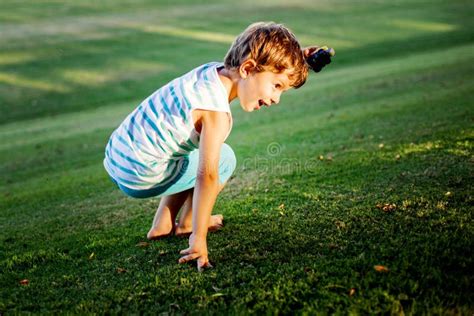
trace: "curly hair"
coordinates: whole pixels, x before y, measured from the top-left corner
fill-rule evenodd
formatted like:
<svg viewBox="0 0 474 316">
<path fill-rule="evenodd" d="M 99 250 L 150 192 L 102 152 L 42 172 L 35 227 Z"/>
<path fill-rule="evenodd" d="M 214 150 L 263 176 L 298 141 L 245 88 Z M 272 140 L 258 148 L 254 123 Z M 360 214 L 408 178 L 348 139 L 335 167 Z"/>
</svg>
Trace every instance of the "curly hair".
<svg viewBox="0 0 474 316">
<path fill-rule="evenodd" d="M 225 67 L 229 69 L 236 69 L 244 62 L 249 59 L 253 59 L 257 65 L 255 71 L 259 72 L 266 71 L 271 71 L 277 73 L 281 73 L 287 71 L 291 84 L 295 88 L 301 87 L 305 82 L 308 75 L 308 67 L 305 61 L 301 47 L 294 34 L 287 28 L 283 25 L 272 22 L 258 22 L 250 25 L 235 39 L 225 57 L 224 62 Z"/>
</svg>

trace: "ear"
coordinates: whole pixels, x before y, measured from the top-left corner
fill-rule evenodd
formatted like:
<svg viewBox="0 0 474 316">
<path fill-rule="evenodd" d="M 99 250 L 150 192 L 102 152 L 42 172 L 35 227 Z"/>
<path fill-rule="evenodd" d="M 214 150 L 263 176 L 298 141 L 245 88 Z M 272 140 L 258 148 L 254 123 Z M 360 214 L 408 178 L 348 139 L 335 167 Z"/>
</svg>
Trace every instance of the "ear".
<svg viewBox="0 0 474 316">
<path fill-rule="evenodd" d="M 246 79 L 255 69 L 257 65 L 256 61 L 252 59 L 248 59 L 242 63 L 239 68 L 239 73 L 241 77 L 241 78 Z"/>
</svg>

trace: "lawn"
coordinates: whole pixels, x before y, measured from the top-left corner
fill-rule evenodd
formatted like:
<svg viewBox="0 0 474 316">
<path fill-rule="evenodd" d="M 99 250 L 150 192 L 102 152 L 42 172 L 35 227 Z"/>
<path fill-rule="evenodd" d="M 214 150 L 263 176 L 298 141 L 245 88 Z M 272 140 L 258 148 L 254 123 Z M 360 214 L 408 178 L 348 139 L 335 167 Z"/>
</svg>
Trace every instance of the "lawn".
<svg viewBox="0 0 474 316">
<path fill-rule="evenodd" d="M 238 1 L 157 1 L 25 1 L 2 0 L 0 12 L 0 314 L 32 313 L 237 314 L 474 314 L 473 144 L 474 140 L 474 37 L 473 2 L 463 0 L 319 1 Z M 227 142 L 237 152 L 238 168 L 219 198 L 213 212 L 225 215 L 225 228 L 207 237 L 213 269 L 198 274 L 194 264 L 178 265 L 179 251 L 187 246 L 187 239 L 175 237 L 148 243 L 146 239 L 159 199 L 136 200 L 126 197 L 112 185 L 102 166 L 105 145 L 112 131 L 139 102 L 163 84 L 201 64 L 222 59 L 234 37 L 250 23 L 264 19 L 284 23 L 293 30 L 303 45 L 328 44 L 338 52 L 331 65 L 318 74 L 311 74 L 303 88 L 286 93 L 278 106 L 245 114 L 236 101 L 233 105 L 234 128 Z"/>
</svg>

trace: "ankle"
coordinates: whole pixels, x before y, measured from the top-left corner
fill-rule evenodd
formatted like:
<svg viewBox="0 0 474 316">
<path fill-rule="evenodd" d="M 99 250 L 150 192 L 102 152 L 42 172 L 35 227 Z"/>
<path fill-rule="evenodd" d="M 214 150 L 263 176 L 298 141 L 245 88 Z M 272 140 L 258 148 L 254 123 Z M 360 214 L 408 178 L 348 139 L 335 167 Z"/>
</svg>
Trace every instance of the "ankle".
<svg viewBox="0 0 474 316">
<path fill-rule="evenodd" d="M 176 228 L 183 229 L 191 229 L 192 227 L 192 222 L 182 222 L 176 221 L 175 226 Z"/>
</svg>

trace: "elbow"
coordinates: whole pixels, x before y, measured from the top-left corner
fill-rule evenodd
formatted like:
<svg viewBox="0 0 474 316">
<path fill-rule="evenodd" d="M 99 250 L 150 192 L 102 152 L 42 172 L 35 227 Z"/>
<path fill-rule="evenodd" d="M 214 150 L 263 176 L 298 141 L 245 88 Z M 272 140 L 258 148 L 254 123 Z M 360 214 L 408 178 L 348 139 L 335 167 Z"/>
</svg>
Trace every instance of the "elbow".
<svg viewBox="0 0 474 316">
<path fill-rule="evenodd" d="M 197 181 L 209 183 L 217 183 L 219 179 L 219 174 L 217 170 L 202 170 L 198 169 L 197 176 Z"/>
</svg>

